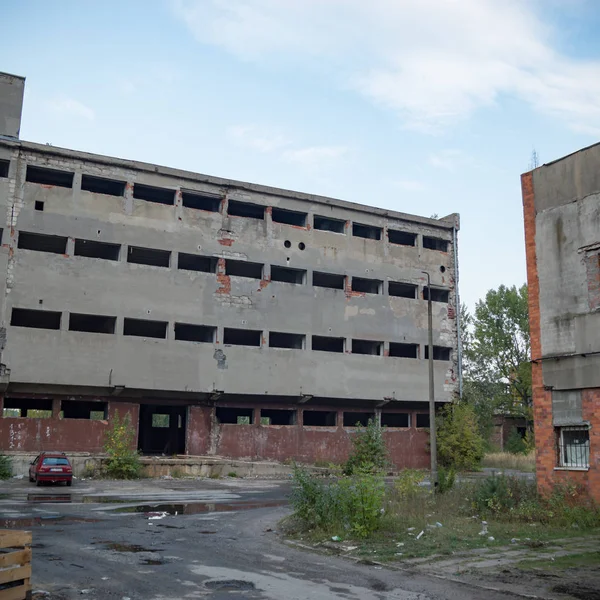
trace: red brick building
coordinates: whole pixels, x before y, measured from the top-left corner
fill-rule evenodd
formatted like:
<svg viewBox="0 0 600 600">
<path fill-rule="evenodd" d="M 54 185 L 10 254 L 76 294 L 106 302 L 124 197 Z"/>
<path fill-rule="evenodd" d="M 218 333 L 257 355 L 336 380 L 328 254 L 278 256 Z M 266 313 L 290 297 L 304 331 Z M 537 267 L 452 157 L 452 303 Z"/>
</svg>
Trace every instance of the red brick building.
<svg viewBox="0 0 600 600">
<path fill-rule="evenodd" d="M 534 415 L 537 453 L 537 477 L 540 491 L 547 491 L 556 483 L 568 480 L 583 484 L 593 498 L 600 501 L 600 143 L 522 175 L 522 184 L 529 293 Z"/>
</svg>

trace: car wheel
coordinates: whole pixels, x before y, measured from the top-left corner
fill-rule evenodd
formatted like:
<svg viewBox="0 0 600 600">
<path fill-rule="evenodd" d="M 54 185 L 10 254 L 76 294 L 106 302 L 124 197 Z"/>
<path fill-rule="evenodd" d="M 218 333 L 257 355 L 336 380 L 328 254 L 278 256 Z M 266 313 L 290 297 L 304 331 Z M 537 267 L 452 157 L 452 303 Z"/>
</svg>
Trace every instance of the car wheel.
<svg viewBox="0 0 600 600">
<path fill-rule="evenodd" d="M 35 481 L 35 480 L 30 474 L 29 478 L 29 482 L 31 483 Z"/>
<path fill-rule="evenodd" d="M 43 482 L 36 477 L 35 480 L 35 484 L 36 482 L 37 487 L 41 487 L 42 483 Z"/>
<path fill-rule="evenodd" d="M 73 486 L 72 485 L 72 481 L 70 480 L 66 482 L 66 485 L 69 487 Z"/>
</svg>

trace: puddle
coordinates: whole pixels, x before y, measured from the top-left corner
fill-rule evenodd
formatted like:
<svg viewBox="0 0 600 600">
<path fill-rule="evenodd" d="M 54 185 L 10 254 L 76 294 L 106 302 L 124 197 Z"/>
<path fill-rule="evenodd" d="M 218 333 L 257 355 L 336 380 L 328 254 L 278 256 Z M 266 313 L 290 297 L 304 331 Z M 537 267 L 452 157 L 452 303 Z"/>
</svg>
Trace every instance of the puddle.
<svg viewBox="0 0 600 600">
<path fill-rule="evenodd" d="M 42 515 L 44 516 L 28 517 L 20 517 L 0 519 L 0 529 L 5 528 L 3 529 L 23 528 L 39 526 L 50 525 L 58 522 L 62 523 L 95 523 L 100 521 L 100 519 L 85 518 L 79 517 L 72 517 L 60 515 Z"/>
<path fill-rule="evenodd" d="M 227 512 L 256 509 L 260 508 L 284 506 L 288 504 L 287 500 L 278 500 L 280 501 L 262 502 L 243 502 L 226 504 L 208 503 L 196 503 L 158 504 L 143 504 L 113 509 L 115 513 L 165 513 L 169 515 L 190 515 L 211 512 Z"/>
<path fill-rule="evenodd" d="M 161 565 L 165 564 L 165 561 L 157 559 L 146 559 L 142 561 L 141 560 L 141 564 L 148 565 Z"/>
<path fill-rule="evenodd" d="M 255 589 L 254 583 L 247 581 L 230 579 L 232 580 L 211 580 L 203 582 L 205 587 L 212 590 L 225 591 L 246 591 Z"/>
<path fill-rule="evenodd" d="M 54 495 L 42 494 L 27 494 L 27 501 L 37 503 L 72 503 L 72 496 L 69 494 Z"/>
<path fill-rule="evenodd" d="M 163 551 L 163 549 L 157 548 L 145 548 L 139 545 L 123 543 L 111 542 L 96 542 L 99 543 L 106 544 L 106 548 L 119 552 L 128 552 L 132 553 L 149 552 L 158 552 Z"/>
</svg>

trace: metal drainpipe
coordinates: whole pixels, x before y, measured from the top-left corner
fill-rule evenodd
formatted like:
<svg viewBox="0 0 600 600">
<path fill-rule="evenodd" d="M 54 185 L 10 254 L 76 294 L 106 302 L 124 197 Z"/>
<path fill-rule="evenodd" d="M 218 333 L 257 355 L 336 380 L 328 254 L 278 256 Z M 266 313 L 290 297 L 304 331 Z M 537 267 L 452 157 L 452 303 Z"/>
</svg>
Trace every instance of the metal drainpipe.
<svg viewBox="0 0 600 600">
<path fill-rule="evenodd" d="M 455 295 L 456 315 L 457 337 L 457 352 L 459 391 L 459 399 L 462 399 L 463 393 L 462 362 L 462 345 L 461 332 L 460 309 L 458 278 L 458 261 L 457 238 L 457 233 L 456 226 L 453 226 L 453 240 L 454 260 L 455 282 Z"/>
</svg>

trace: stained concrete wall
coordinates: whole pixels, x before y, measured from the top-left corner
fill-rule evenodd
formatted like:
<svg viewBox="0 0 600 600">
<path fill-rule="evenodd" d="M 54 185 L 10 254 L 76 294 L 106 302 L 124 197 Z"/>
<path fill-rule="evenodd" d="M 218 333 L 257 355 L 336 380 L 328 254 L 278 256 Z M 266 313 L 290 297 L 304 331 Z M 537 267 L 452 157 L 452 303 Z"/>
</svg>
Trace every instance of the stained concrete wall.
<svg viewBox="0 0 600 600">
<path fill-rule="evenodd" d="M 20 129 L 25 80 L 23 77 L 0 72 L 0 136 L 6 136 L 18 138 Z"/>
</svg>

